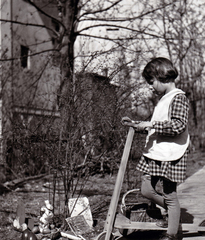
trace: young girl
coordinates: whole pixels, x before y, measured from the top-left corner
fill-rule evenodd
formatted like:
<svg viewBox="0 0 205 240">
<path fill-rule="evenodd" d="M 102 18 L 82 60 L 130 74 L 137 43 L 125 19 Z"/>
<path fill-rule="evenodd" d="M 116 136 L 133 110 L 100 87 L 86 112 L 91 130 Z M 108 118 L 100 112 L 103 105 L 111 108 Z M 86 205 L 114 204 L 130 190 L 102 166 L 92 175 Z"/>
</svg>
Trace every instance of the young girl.
<svg viewBox="0 0 205 240">
<path fill-rule="evenodd" d="M 142 75 L 148 83 L 161 97 L 154 110 L 151 121 L 137 123 L 126 116 L 122 120 L 123 124 L 135 127 L 139 130 L 148 130 L 143 156 L 137 166 L 138 170 L 143 172 L 141 191 L 144 196 L 168 211 L 168 222 L 166 219 L 157 223 L 158 226 L 165 227 L 169 226 L 166 235 L 161 238 L 161 240 L 172 240 L 177 239 L 177 234 L 179 226 L 180 216 L 180 207 L 177 195 L 177 183 L 185 181 L 185 177 L 187 154 L 187 150 L 189 143 L 189 138 L 187 125 L 188 121 L 189 104 L 184 92 L 176 87 L 174 82 L 178 75 L 177 70 L 169 60 L 165 58 L 155 58 L 146 65 L 143 71 Z M 158 181 L 162 182 L 163 188 L 163 195 L 158 194 L 155 188 Z"/>
</svg>

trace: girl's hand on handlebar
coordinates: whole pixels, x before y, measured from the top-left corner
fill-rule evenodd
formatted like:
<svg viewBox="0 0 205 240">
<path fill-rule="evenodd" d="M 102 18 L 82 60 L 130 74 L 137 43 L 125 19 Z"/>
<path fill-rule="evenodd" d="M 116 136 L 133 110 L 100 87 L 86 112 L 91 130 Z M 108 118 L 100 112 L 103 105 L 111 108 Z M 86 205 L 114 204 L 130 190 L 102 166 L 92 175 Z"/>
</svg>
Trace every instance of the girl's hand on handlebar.
<svg viewBox="0 0 205 240">
<path fill-rule="evenodd" d="M 147 133 L 147 131 L 153 127 L 152 123 L 148 121 L 134 121 L 128 117 L 123 117 L 121 121 L 121 123 L 125 126 L 127 126 L 135 128 L 135 131 L 141 133 Z"/>
<path fill-rule="evenodd" d="M 151 122 L 147 121 L 143 121 L 138 124 L 137 125 L 137 130 L 140 131 L 147 131 L 154 126 L 153 125 Z"/>
<path fill-rule="evenodd" d="M 123 117 L 121 121 L 122 124 L 126 126 L 134 127 L 138 126 L 136 125 L 140 123 L 140 121 L 135 121 L 126 116 L 127 117 Z"/>
<path fill-rule="evenodd" d="M 126 126 L 130 126 L 131 122 L 132 123 L 134 122 L 128 117 L 126 116 L 122 118 L 121 123 Z"/>
</svg>

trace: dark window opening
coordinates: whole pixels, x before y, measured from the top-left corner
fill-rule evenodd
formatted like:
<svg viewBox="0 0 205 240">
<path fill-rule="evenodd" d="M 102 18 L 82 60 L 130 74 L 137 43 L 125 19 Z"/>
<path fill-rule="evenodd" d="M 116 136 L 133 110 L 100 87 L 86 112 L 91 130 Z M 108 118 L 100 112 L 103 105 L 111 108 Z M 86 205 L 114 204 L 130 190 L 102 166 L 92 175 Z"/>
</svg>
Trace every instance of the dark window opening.
<svg viewBox="0 0 205 240">
<path fill-rule="evenodd" d="M 21 45 L 21 66 L 24 68 L 28 68 L 28 64 L 29 52 L 29 48 Z"/>
</svg>

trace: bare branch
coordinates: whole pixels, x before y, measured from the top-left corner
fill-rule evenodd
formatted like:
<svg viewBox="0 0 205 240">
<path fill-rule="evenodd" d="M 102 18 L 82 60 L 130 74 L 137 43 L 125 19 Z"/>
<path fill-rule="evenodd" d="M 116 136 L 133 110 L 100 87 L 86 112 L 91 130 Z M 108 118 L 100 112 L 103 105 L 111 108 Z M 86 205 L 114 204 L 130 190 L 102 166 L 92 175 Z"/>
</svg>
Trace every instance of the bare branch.
<svg viewBox="0 0 205 240">
<path fill-rule="evenodd" d="M 135 61 L 135 59 L 134 59 L 130 60 L 130 61 L 125 63 L 120 66 L 110 74 L 109 78 L 112 79 L 115 75 L 121 71 L 122 71 L 123 68 L 131 63 Z"/>
<path fill-rule="evenodd" d="M 82 14 L 79 18 L 79 22 L 86 21 L 98 21 L 115 22 L 120 22 L 129 21 L 133 21 L 137 19 L 143 18 L 143 17 L 152 13 L 154 13 L 159 10 L 163 9 L 173 4 L 174 2 L 167 4 L 161 7 L 159 7 L 150 11 L 148 11 L 135 17 L 129 18 L 130 17 L 122 18 L 124 17 L 120 18 L 101 18 L 97 17 L 80 19 L 83 15 Z M 95 14 L 93 13 L 88 13 L 91 14 Z"/>
<path fill-rule="evenodd" d="M 89 12 L 89 11 L 82 14 L 80 17 L 82 17 L 86 15 L 93 14 L 101 13 L 109 10 L 122 1 L 123 0 L 118 0 L 118 1 L 112 4 L 106 8 L 97 10 L 92 12 Z"/>
<path fill-rule="evenodd" d="M 83 36 L 95 38 L 114 41 L 127 40 L 136 39 L 140 39 L 142 38 L 131 37 L 131 36 L 129 37 L 115 38 L 116 39 L 112 38 L 104 37 L 88 34 L 81 33 L 77 35 L 82 36 Z M 145 32 L 141 31 L 140 31 L 133 29 L 132 32 L 136 32 L 140 34 L 144 34 L 151 37 L 156 39 L 156 38 L 159 39 L 163 39 L 163 36 L 161 36 Z M 112 26 L 112 27 L 115 25 L 100 25 L 103 26 Z M 128 30 L 129 30 L 129 29 L 125 27 L 121 27 L 122 28 Z M 174 40 L 173 38 L 169 38 L 170 40 Z M 120 26 L 118 27 L 120 28 Z"/>
<path fill-rule="evenodd" d="M 95 59 L 100 56 L 107 54 L 109 54 L 109 53 L 118 49 L 118 45 L 117 47 L 113 47 L 110 49 L 106 51 L 98 51 L 91 53 L 93 54 L 87 55 L 80 55 L 77 57 L 85 57 L 89 58 L 86 64 L 83 68 L 83 71 L 85 71 L 89 64 Z"/>
<path fill-rule="evenodd" d="M 66 29 L 66 28 L 62 22 L 55 18 L 45 12 L 34 3 L 33 1 L 29 0 L 24 0 L 33 6 L 40 12 L 46 16 L 59 23 L 63 29 L 65 33 Z"/>
<path fill-rule="evenodd" d="M 60 50 L 56 49 L 48 49 L 43 51 L 42 51 L 30 54 L 29 56 L 33 56 L 38 55 L 43 53 L 52 52 L 56 52 L 57 51 L 58 52 Z M 16 57 L 18 58 L 12 58 L 4 59 L 0 59 L 0 62 L 4 62 L 13 60 L 17 60 L 21 57 Z"/>
<path fill-rule="evenodd" d="M 38 27 L 45 28 L 51 31 L 57 35 L 57 36 L 59 35 L 55 30 L 44 25 L 31 23 L 28 23 L 17 21 L 5 19 L 0 19 L 0 22 L 7 22 L 15 24 L 23 25 L 25 26 L 29 26 Z"/>
</svg>

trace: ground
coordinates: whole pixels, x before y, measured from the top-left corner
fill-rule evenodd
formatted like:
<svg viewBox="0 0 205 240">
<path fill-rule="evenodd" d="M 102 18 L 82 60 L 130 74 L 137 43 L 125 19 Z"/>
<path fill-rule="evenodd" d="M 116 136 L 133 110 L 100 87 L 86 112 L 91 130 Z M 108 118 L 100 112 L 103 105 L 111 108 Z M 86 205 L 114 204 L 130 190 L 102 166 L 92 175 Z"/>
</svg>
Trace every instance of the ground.
<svg viewBox="0 0 205 240">
<path fill-rule="evenodd" d="M 14 240 L 12 239 L 21 240 L 21 233 L 14 230 L 13 225 L 13 221 L 16 216 L 16 211 L 19 200 L 21 200 L 24 202 L 27 214 L 36 219 L 36 216 L 39 216 L 41 206 L 43 206 L 45 200 L 51 198 L 51 193 L 47 186 L 51 180 L 50 176 L 48 176 L 34 181 L 30 181 L 14 191 L 6 193 L 0 196 L 0 239 L 3 240 Z M 98 235 L 103 231 L 104 223 L 108 209 L 114 186 L 116 178 L 117 171 L 110 175 L 99 175 L 91 176 L 88 181 L 81 195 L 88 197 L 94 222 L 95 224 L 93 233 L 88 237 L 90 238 Z M 136 171 L 133 166 L 137 163 L 130 162 L 128 169 L 123 186 L 121 193 L 125 193 L 129 189 L 135 188 L 140 186 L 140 173 Z M 187 177 L 191 176 L 191 175 L 204 166 L 205 162 L 205 152 L 195 151 L 197 152 L 192 152 L 189 156 L 187 171 Z"/>
</svg>

